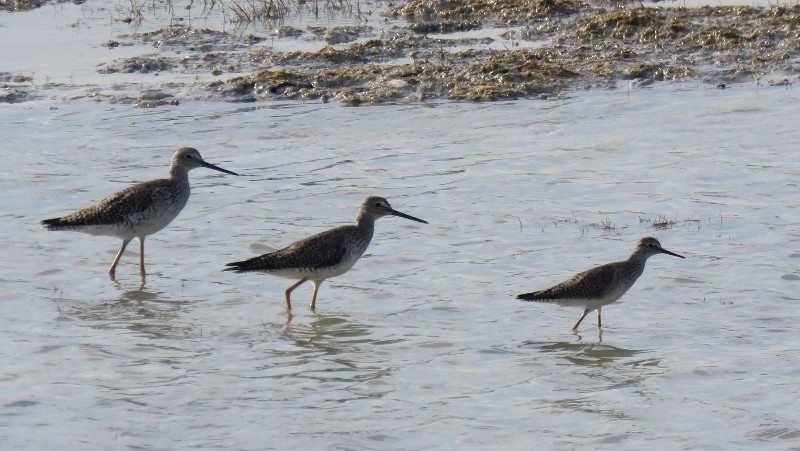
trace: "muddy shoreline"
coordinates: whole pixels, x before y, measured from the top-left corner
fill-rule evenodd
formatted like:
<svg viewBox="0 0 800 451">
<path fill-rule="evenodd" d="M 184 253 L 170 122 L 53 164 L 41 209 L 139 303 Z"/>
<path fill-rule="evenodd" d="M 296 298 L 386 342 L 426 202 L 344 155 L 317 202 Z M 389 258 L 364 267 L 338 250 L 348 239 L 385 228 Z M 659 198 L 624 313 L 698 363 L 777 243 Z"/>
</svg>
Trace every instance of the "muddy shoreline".
<svg viewBox="0 0 800 451">
<path fill-rule="evenodd" d="M 111 48 L 122 45 L 147 44 L 180 56 L 147 55 L 110 61 L 97 69 L 102 73 L 170 73 L 197 74 L 198 84 L 189 91 L 162 87 L 163 96 L 155 105 L 179 103 L 179 97 L 190 95 L 209 100 L 245 102 L 274 99 L 340 101 L 350 105 L 445 100 L 487 101 L 526 98 L 559 98 L 577 90 L 615 88 L 623 79 L 639 85 L 668 80 L 694 80 L 721 88 L 733 83 L 750 82 L 790 85 L 800 79 L 800 5 L 760 8 L 745 6 L 680 8 L 566 0 L 515 1 L 511 0 L 412 0 L 387 4 L 368 21 L 355 20 L 353 26 L 276 27 L 267 32 L 241 33 L 183 26 L 166 27 L 154 32 L 124 34 L 103 44 Z M 319 41 L 319 51 L 278 51 L 268 44 L 268 39 L 300 39 Z M 116 97 L 111 101 L 154 106 L 140 98 Z M 490 29 L 489 36 L 464 38 L 462 33 Z"/>
</svg>

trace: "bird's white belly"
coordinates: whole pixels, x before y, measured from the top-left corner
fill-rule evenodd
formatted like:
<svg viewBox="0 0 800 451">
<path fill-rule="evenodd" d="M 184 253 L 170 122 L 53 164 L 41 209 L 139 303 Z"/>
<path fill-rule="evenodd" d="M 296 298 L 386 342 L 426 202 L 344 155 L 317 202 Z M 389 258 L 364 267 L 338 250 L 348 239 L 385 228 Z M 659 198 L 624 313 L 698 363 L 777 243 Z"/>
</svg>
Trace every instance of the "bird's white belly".
<svg viewBox="0 0 800 451">
<path fill-rule="evenodd" d="M 161 211 L 157 213 L 152 211 L 133 213 L 125 217 L 123 220 L 113 224 L 103 224 L 83 225 L 73 230 L 92 235 L 101 236 L 112 236 L 127 240 L 136 237 L 140 237 L 152 234 L 159 231 L 168 225 L 181 212 L 180 208 L 174 209 L 170 208 Z"/>
<path fill-rule="evenodd" d="M 593 308 L 601 307 L 615 302 L 621 298 L 628 290 L 633 284 L 620 284 L 613 290 L 601 298 L 591 300 L 587 305 Z"/>
<path fill-rule="evenodd" d="M 354 258 L 346 258 L 340 263 L 336 265 L 320 268 L 285 268 L 277 270 L 265 270 L 264 272 L 283 278 L 294 279 L 300 279 L 304 278 L 312 280 L 323 280 L 341 275 L 350 270 L 358 260 L 359 255 Z"/>
<path fill-rule="evenodd" d="M 132 216 L 129 221 L 136 236 L 142 236 L 152 234 L 159 231 L 165 227 L 178 216 L 182 208 L 171 208 L 154 214 L 149 212 L 143 214 Z"/>
<path fill-rule="evenodd" d="M 622 285 L 600 298 L 574 298 L 557 300 L 552 302 L 560 306 L 571 307 L 576 307 L 593 309 L 614 303 L 624 295 L 630 287 Z"/>
</svg>

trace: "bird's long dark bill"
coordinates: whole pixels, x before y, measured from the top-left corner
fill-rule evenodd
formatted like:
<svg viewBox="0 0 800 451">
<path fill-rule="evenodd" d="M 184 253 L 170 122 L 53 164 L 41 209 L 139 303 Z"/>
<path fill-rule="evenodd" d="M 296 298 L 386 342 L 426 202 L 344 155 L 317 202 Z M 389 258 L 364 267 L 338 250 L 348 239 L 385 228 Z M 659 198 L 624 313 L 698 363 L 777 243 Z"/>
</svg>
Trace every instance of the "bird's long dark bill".
<svg viewBox="0 0 800 451">
<path fill-rule="evenodd" d="M 390 208 L 390 213 L 393 215 L 418 222 L 428 224 L 428 222 L 424 220 L 414 217 L 398 211 L 391 209 Z"/>
<path fill-rule="evenodd" d="M 204 167 L 232 175 L 234 175 L 238 176 L 239 174 L 227 170 L 207 162 L 203 161 L 201 163 Z"/>
<path fill-rule="evenodd" d="M 677 257 L 681 258 L 685 258 L 684 256 L 674 253 L 665 249 L 661 248 L 660 251 L 663 253 Z"/>
</svg>

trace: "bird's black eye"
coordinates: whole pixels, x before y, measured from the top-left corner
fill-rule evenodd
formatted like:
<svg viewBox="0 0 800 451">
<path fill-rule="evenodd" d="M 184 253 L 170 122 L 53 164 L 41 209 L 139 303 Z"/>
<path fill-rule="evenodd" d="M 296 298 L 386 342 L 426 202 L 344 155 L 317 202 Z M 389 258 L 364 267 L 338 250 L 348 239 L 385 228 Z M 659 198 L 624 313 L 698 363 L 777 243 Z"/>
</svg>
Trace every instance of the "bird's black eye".
<svg viewBox="0 0 800 451">
<path fill-rule="evenodd" d="M 185 154 L 184 157 L 186 159 L 191 160 L 193 158 L 191 154 Z"/>
<path fill-rule="evenodd" d="M 379 202 L 375 202 L 374 205 L 374 207 L 380 207 L 383 205 Z"/>
</svg>

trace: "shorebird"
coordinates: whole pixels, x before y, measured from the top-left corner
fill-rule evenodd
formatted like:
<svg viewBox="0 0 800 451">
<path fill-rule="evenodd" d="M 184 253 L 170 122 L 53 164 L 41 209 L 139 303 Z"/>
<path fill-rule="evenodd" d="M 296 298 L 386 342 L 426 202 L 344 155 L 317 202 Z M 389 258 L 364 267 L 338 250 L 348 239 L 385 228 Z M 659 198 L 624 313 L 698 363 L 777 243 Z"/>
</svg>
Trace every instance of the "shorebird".
<svg viewBox="0 0 800 451">
<path fill-rule="evenodd" d="M 197 149 L 185 147 L 179 149 L 174 153 L 169 170 L 169 178 L 153 180 L 136 184 L 105 198 L 94 205 L 63 217 L 44 220 L 42 223 L 47 230 L 64 230 L 81 232 L 93 235 L 113 236 L 124 240 L 108 271 L 113 278 L 118 263 L 127 245 L 133 238 L 137 238 L 140 245 L 139 266 L 141 275 L 145 276 L 144 257 L 144 238 L 162 229 L 172 221 L 186 205 L 190 195 L 188 172 L 195 168 L 204 167 L 232 175 L 237 174 L 204 161 Z"/>
<path fill-rule="evenodd" d="M 355 225 L 340 226 L 295 242 L 280 250 L 249 259 L 227 264 L 225 271 L 246 272 L 262 272 L 280 277 L 300 280 L 285 290 L 286 309 L 291 310 L 291 292 L 306 281 L 311 281 L 314 288 L 310 308 L 314 309 L 319 287 L 324 280 L 343 274 L 353 267 L 366 250 L 374 233 L 374 226 L 376 219 L 389 215 L 397 216 L 418 222 L 428 224 L 425 221 L 395 210 L 390 205 L 383 197 L 372 196 L 365 199 L 358 212 Z"/>
<path fill-rule="evenodd" d="M 576 330 L 587 314 L 595 310 L 597 311 L 597 326 L 601 329 L 601 308 L 618 300 L 628 291 L 643 272 L 646 261 L 651 256 L 662 253 L 682 258 L 684 257 L 663 248 L 657 239 L 651 237 L 647 237 L 640 240 L 628 260 L 605 264 L 580 273 L 565 281 L 552 287 L 539 291 L 518 295 L 516 299 L 552 303 L 562 306 L 572 306 L 585 308 L 583 313 L 571 330 Z"/>
</svg>

